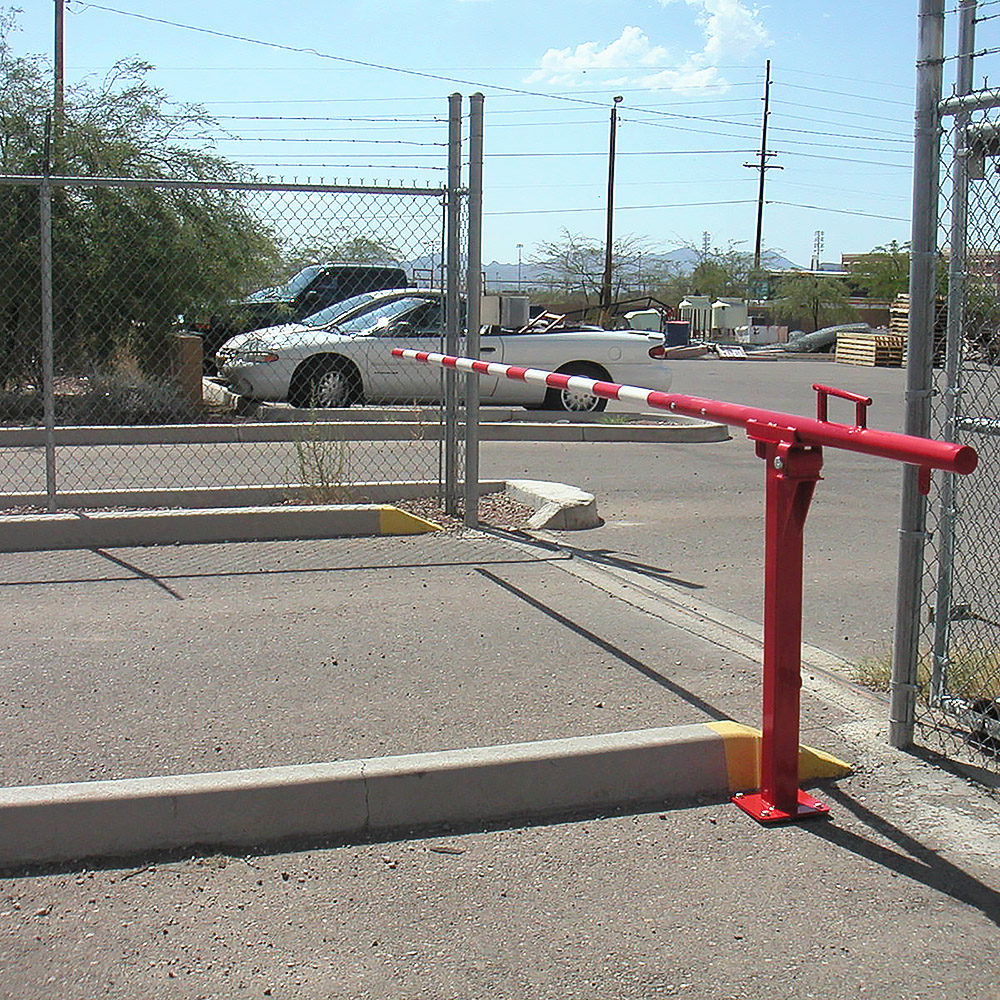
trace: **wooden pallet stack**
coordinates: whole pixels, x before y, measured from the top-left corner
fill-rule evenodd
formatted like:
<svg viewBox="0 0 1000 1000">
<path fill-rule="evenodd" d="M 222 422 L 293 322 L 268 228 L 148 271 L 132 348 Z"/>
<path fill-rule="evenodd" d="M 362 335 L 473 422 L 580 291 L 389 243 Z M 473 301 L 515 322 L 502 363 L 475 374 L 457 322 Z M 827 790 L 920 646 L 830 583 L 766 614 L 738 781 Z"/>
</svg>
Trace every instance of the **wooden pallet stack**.
<svg viewBox="0 0 1000 1000">
<path fill-rule="evenodd" d="M 902 367 L 906 344 L 906 335 L 885 331 L 877 331 L 869 333 L 846 333 L 838 336 L 835 357 L 836 362 L 840 363 L 863 366 Z"/>
<path fill-rule="evenodd" d="M 890 307 L 889 331 L 903 336 L 908 336 L 909 330 L 909 294 L 898 294 Z M 945 296 L 938 294 L 935 299 L 934 310 L 934 349 L 936 353 L 943 351 L 947 332 L 947 306 Z"/>
<path fill-rule="evenodd" d="M 888 330 L 881 330 L 870 333 L 846 334 L 837 338 L 836 361 L 841 363 L 868 366 L 900 367 L 904 364 L 909 326 L 909 295 L 899 293 L 890 305 Z M 943 300 L 939 296 L 935 321 L 935 346 L 943 335 Z"/>
<path fill-rule="evenodd" d="M 889 332 L 901 335 L 905 337 L 908 333 L 909 323 L 909 294 L 898 294 L 890 306 Z"/>
</svg>

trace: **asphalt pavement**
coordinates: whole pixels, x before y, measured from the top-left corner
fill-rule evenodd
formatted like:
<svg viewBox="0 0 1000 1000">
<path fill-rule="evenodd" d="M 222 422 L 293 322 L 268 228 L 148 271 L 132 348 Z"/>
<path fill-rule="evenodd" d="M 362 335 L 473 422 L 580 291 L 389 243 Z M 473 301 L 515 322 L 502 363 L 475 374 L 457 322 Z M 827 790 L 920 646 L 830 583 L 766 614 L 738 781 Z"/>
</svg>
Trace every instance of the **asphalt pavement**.
<svg viewBox="0 0 1000 1000">
<path fill-rule="evenodd" d="M 811 788 L 831 809 L 830 819 L 762 828 L 721 796 L 523 825 L 445 829 L 366 843 L 304 842 L 251 851 L 196 850 L 22 869 L 0 877 L 0 996 L 26 1000 L 55 997 L 523 998 L 776 997 L 996 998 L 1000 957 L 1000 805 L 995 794 L 929 761 L 885 746 L 886 699 L 854 685 L 823 620 L 849 614 L 860 633 L 877 617 L 836 586 L 809 620 L 803 677 L 803 741 L 851 762 L 854 775 Z M 723 445 L 625 446 L 630 456 L 586 446 L 594 481 L 560 477 L 558 453 L 534 444 L 502 476 L 562 479 L 597 493 L 605 528 L 528 537 L 462 530 L 419 536 L 10 553 L 0 569 L 4 783 L 18 785 L 307 763 L 728 720 L 757 725 L 760 718 L 759 534 L 750 539 L 756 514 L 738 510 L 736 537 L 719 529 L 740 502 L 716 484 L 710 508 L 688 511 L 685 491 L 664 513 L 639 505 L 642 477 L 603 497 L 595 482 L 610 482 L 616 467 L 678 468 L 675 485 L 710 466 L 710 448 L 748 483 L 756 471 L 750 445 L 736 439 Z M 869 563 L 860 534 L 843 531 L 843 552 L 828 561 L 832 578 L 846 581 L 851 557 L 887 577 L 892 568 Z M 497 463 L 511 446 L 496 445 L 486 458 Z M 819 538 L 835 547 L 833 517 Z"/>
<path fill-rule="evenodd" d="M 452 830 L 365 844 L 303 843 L 257 852 L 192 851 L 21 870 L 0 880 L 0 995 L 8 997 L 596 997 L 995 997 L 983 973 L 1000 959 L 997 801 L 964 780 L 884 745 L 885 702 L 853 685 L 816 651 L 805 674 L 803 739 L 852 762 L 855 775 L 813 789 L 832 809 L 831 819 L 764 829 L 719 796 L 620 815 L 588 815 L 526 826 Z M 4 780 L 13 784 L 262 766 L 607 732 L 730 718 L 755 725 L 759 719 L 759 637 L 753 623 L 711 606 L 668 574 L 611 566 L 543 543 L 462 531 L 424 536 L 16 554 L 4 563 Z"/>
<path fill-rule="evenodd" d="M 759 620 L 763 597 L 764 467 L 742 429 L 732 429 L 730 440 L 698 444 L 617 443 L 613 449 L 587 444 L 571 447 L 541 443 L 519 446 L 490 441 L 482 445 L 481 469 L 483 477 L 526 477 L 567 482 L 594 494 L 605 525 L 591 532 L 574 532 L 566 542 L 606 557 L 656 566 L 700 593 L 708 602 Z M 851 660 L 885 656 L 891 647 L 902 469 L 897 462 L 826 448 L 822 473 L 805 525 L 804 638 Z M 817 411 L 813 383 L 830 384 L 872 397 L 869 426 L 892 431 L 902 431 L 905 373 L 902 369 L 855 367 L 812 358 L 793 362 L 696 360 L 675 362 L 673 387 L 677 392 L 811 416 Z M 830 419 L 853 423 L 854 405 L 834 398 L 830 404 Z"/>
</svg>

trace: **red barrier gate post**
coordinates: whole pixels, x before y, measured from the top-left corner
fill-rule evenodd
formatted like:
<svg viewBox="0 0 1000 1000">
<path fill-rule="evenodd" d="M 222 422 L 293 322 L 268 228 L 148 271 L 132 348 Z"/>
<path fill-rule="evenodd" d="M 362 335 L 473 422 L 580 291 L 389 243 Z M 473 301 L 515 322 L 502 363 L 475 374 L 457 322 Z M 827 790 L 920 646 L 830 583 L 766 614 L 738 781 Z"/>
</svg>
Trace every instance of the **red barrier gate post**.
<svg viewBox="0 0 1000 1000">
<path fill-rule="evenodd" d="M 534 369 L 404 349 L 392 349 L 395 356 L 465 371 L 576 389 L 603 398 L 625 401 L 745 428 L 766 466 L 764 637 L 760 792 L 734 795 L 733 802 L 759 822 L 769 824 L 827 815 L 828 807 L 798 788 L 804 524 L 822 465 L 824 445 L 913 464 L 919 468 L 918 484 L 923 494 L 929 492 L 932 469 L 967 475 L 977 467 L 978 455 L 970 446 L 867 428 L 867 409 L 872 399 L 816 383 L 817 415 L 815 419 L 732 403 L 651 390 Z M 854 426 L 828 421 L 828 396 L 837 396 L 857 404 Z"/>
<path fill-rule="evenodd" d="M 759 793 L 736 795 L 732 801 L 761 823 L 772 823 L 828 814 L 828 808 L 798 788 L 798 770 L 801 673 L 801 640 L 804 524 L 822 465 L 822 448 L 794 441 L 794 433 L 770 426 L 748 428 L 748 435 L 756 441 L 756 452 L 766 462 L 765 512 L 765 570 L 762 731 Z M 772 436 L 788 434 L 793 440 L 774 440 Z"/>
<path fill-rule="evenodd" d="M 759 822 L 767 824 L 828 815 L 829 807 L 798 788 L 801 673 L 801 642 L 803 586 L 804 525 L 823 461 L 822 446 L 803 444 L 794 428 L 750 420 L 746 425 L 748 437 L 756 442 L 756 454 L 766 462 L 765 509 L 765 568 L 762 732 L 759 793 L 734 795 L 733 802 Z M 872 399 L 827 386 L 813 385 L 817 395 L 817 421 L 828 423 L 828 395 L 849 399 L 856 404 L 855 429 L 866 430 L 866 409 Z"/>
</svg>

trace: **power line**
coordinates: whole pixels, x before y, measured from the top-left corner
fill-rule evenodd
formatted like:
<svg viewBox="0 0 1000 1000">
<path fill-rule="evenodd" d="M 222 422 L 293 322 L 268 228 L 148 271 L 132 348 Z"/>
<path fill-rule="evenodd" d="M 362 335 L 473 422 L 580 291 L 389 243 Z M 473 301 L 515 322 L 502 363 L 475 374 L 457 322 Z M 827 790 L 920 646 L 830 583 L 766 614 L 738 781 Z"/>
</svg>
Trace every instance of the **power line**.
<svg viewBox="0 0 1000 1000">
<path fill-rule="evenodd" d="M 852 98 L 859 100 L 870 100 L 870 95 L 862 95 L 842 92 L 787 83 L 781 84 L 779 82 L 779 86 L 784 86 L 793 89 Z M 911 108 L 913 103 L 892 100 L 880 97 L 879 104 L 888 104 Z"/>
<path fill-rule="evenodd" d="M 178 22 L 130 11 L 125 11 L 99 4 L 76 0 L 79 10 L 92 9 L 176 28 L 292 53 L 309 55 L 359 68 L 375 69 L 404 75 L 496 91 L 502 94 L 511 94 L 604 108 L 605 102 L 584 100 L 583 95 L 597 94 L 606 96 L 607 88 L 591 91 L 578 91 L 575 97 L 481 82 L 435 73 L 335 55 L 310 47 L 295 46 Z M 716 89 L 728 90 L 741 86 L 756 86 L 755 82 L 737 83 L 722 82 L 718 84 L 698 84 L 671 87 L 672 91 L 696 90 L 700 92 Z M 659 92 L 664 88 L 631 86 L 623 89 L 627 92 Z M 712 66 L 705 69 L 724 69 L 728 67 Z"/>
<path fill-rule="evenodd" d="M 864 119 L 890 122 L 900 124 L 911 124 L 910 119 L 897 117 L 893 118 L 871 114 L 868 110 L 863 111 L 850 111 L 845 109 L 824 107 L 811 104 L 802 104 L 784 99 L 781 104 L 782 108 L 788 107 L 805 109 L 816 112 L 825 112 L 855 118 L 859 117 Z"/>
<path fill-rule="evenodd" d="M 881 87 L 893 87 L 899 89 L 911 90 L 911 86 L 907 84 L 901 84 L 888 81 L 877 81 L 861 79 L 853 76 L 848 77 L 830 74 L 820 73 L 785 67 L 782 72 L 792 73 L 805 76 L 826 79 L 840 80 Z"/>
<path fill-rule="evenodd" d="M 643 157 L 652 156 L 728 155 L 740 154 L 745 155 L 755 153 L 753 149 L 720 150 L 708 149 L 698 150 L 667 150 L 618 152 L 617 156 Z M 567 157 L 607 157 L 606 151 L 559 151 L 529 152 L 494 152 L 484 154 L 492 158 L 544 158 Z M 360 153 L 356 155 L 372 158 L 396 155 L 392 153 L 381 154 L 368 153 Z M 327 155 L 322 153 L 312 154 L 293 153 L 287 155 L 305 157 L 313 156 L 320 157 Z M 431 153 L 413 153 L 414 158 L 439 157 Z M 275 140 L 261 140 L 270 142 Z M 284 154 L 272 154 L 278 156 Z"/>
<path fill-rule="evenodd" d="M 360 97 L 340 98 L 332 97 L 301 99 L 222 100 L 205 102 L 210 106 L 264 106 L 275 105 L 340 104 L 393 103 L 412 102 L 439 103 L 440 99 L 435 96 L 400 95 L 389 97 Z M 584 109 L 564 108 L 504 109 L 493 104 L 491 117 L 501 114 L 529 114 L 561 112 L 569 113 Z M 694 88 L 672 88 L 673 92 L 689 89 L 717 89 L 727 91 L 736 87 L 757 86 L 752 83 L 727 83 Z M 532 96 L 562 100 L 561 96 L 525 91 L 516 91 L 514 96 Z M 625 87 L 625 93 L 661 93 L 663 88 L 647 88 Z M 575 91 L 578 95 L 607 94 L 607 88 L 600 90 Z M 604 106 L 603 102 L 591 101 L 580 101 L 587 108 Z M 503 101 L 509 95 L 501 93 L 495 96 L 494 101 Z M 757 100 L 757 98 L 748 98 L 745 100 Z"/>
<path fill-rule="evenodd" d="M 446 172 L 447 166 L 429 166 L 406 164 L 338 163 L 318 163 L 276 162 L 239 159 L 235 161 L 242 166 L 251 168 L 266 167 L 276 167 L 288 170 L 299 168 L 313 171 L 331 169 L 359 170 L 364 169 L 383 171 L 394 170 L 414 172 L 423 171 Z"/>
<path fill-rule="evenodd" d="M 801 183 L 784 178 L 782 182 L 782 188 L 796 188 L 805 190 L 822 191 L 857 197 L 867 197 L 882 200 L 895 200 L 908 203 L 910 199 L 910 194 L 887 194 L 883 192 L 865 191 L 820 185 Z"/>
<path fill-rule="evenodd" d="M 858 137 L 875 139 L 883 137 L 895 138 L 901 140 L 912 141 L 912 132 L 892 132 L 888 130 L 869 128 L 865 130 L 872 134 Z M 840 123 L 812 117 L 790 114 L 784 110 L 787 105 L 783 105 L 781 115 L 781 120 L 808 122 L 835 127 Z M 850 127 L 860 127 L 855 124 Z M 856 117 L 868 117 L 859 115 Z"/>
<path fill-rule="evenodd" d="M 782 155 L 795 156 L 803 158 L 818 159 L 834 162 L 840 162 L 862 164 L 868 166 L 881 166 L 907 170 L 911 169 L 912 163 L 901 164 L 853 158 L 829 156 L 792 150 L 779 151 Z M 862 147 L 837 147 L 857 149 Z"/>
<path fill-rule="evenodd" d="M 825 149 L 843 149 L 863 151 L 871 150 L 883 153 L 907 153 L 908 149 L 893 150 L 863 145 L 847 145 L 840 143 L 809 142 L 804 140 L 784 139 L 783 142 L 787 145 L 802 146 Z M 745 138 L 742 136 L 710 129 L 703 130 L 693 129 L 682 126 L 672 126 L 660 123 L 644 121 L 640 119 L 629 119 L 630 123 L 659 128 L 667 128 L 673 131 L 680 131 L 693 132 L 697 134 L 716 135 L 728 138 Z M 783 129 L 782 131 L 798 132 L 802 134 L 814 134 L 823 135 L 827 133 L 813 133 L 806 130 L 799 130 Z M 832 134 L 832 138 L 837 138 L 837 134 Z M 863 137 L 871 140 L 876 137 Z"/>
<path fill-rule="evenodd" d="M 837 138 L 845 138 L 865 140 L 875 143 L 901 143 L 912 145 L 912 138 L 903 138 L 885 137 L 847 133 L 829 132 L 814 130 L 791 128 L 780 126 L 774 126 L 774 131 L 779 131 L 785 133 L 808 135 Z"/>
<path fill-rule="evenodd" d="M 754 205 L 754 199 L 733 200 L 644 205 L 616 206 L 616 211 L 649 210 L 694 207 L 703 207 L 737 205 Z M 495 216 L 570 214 L 589 212 L 599 212 L 603 214 L 605 210 L 603 206 L 587 206 L 587 207 L 567 209 L 511 210 L 484 212 L 484 215 Z"/>
<path fill-rule="evenodd" d="M 792 134 L 809 135 L 838 139 L 847 138 L 866 140 L 875 143 L 883 143 L 892 142 L 908 144 L 912 144 L 912 139 L 904 138 L 896 138 L 802 129 L 779 126 L 774 126 L 774 130 Z M 673 130 L 691 131 L 701 134 L 709 134 L 740 138 L 734 134 L 713 130 L 692 129 L 664 123 L 648 121 L 636 118 L 627 118 L 629 122 L 650 127 L 663 128 Z M 826 147 L 832 145 L 827 143 L 813 144 L 805 143 L 798 140 L 785 140 L 789 142 L 807 145 L 818 145 Z M 848 146 L 838 143 L 837 148 L 865 149 L 874 147 L 856 146 Z M 758 128 L 756 124 L 730 123 L 739 127 Z"/>
<path fill-rule="evenodd" d="M 217 137 L 214 141 L 221 142 L 256 142 L 279 143 L 313 143 L 317 142 L 343 144 L 399 145 L 408 146 L 445 148 L 447 143 L 420 142 L 407 140 L 371 139 L 357 139 L 339 138 L 332 140 L 316 137 L 292 137 L 270 136 L 265 137 L 255 136 L 237 136 L 228 135 Z"/>
<path fill-rule="evenodd" d="M 871 218 L 908 223 L 910 218 L 895 217 L 853 210 L 841 209 L 782 201 L 777 201 L 767 200 L 769 205 L 775 205 L 827 212 L 835 214 L 839 214 Z"/>
<path fill-rule="evenodd" d="M 301 116 L 279 115 L 212 115 L 215 120 L 259 121 L 352 122 L 379 123 L 393 124 L 397 123 L 409 125 L 414 124 L 444 124 L 446 120 L 442 118 L 432 118 L 425 116 L 410 118 L 395 116 Z"/>
<path fill-rule="evenodd" d="M 483 83 L 419 70 L 397 67 L 385 64 L 345 57 L 323 52 L 311 47 L 293 46 L 182 23 L 78 0 L 80 8 L 84 10 L 93 9 L 163 25 L 282 51 L 309 55 L 362 68 L 373 69 L 442 82 L 546 99 L 603 107 L 604 102 L 590 101 L 564 95 L 555 95 L 518 88 Z"/>
</svg>

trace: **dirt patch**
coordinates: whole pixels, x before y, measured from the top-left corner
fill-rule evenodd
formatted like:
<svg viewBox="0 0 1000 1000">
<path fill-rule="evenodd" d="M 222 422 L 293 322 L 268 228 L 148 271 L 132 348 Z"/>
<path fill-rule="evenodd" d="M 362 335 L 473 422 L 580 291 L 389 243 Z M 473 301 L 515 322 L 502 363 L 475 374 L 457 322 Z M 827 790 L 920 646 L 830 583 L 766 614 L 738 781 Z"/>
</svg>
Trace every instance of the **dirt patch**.
<svg viewBox="0 0 1000 1000">
<path fill-rule="evenodd" d="M 534 508 L 514 500 L 502 492 L 484 494 L 480 497 L 478 511 L 478 522 L 484 526 L 509 530 L 516 530 L 523 527 L 535 512 Z M 429 498 L 416 498 L 397 501 L 392 504 L 400 509 L 435 523 L 446 529 L 456 529 L 464 527 L 463 517 L 446 513 L 439 498 Z"/>
</svg>

